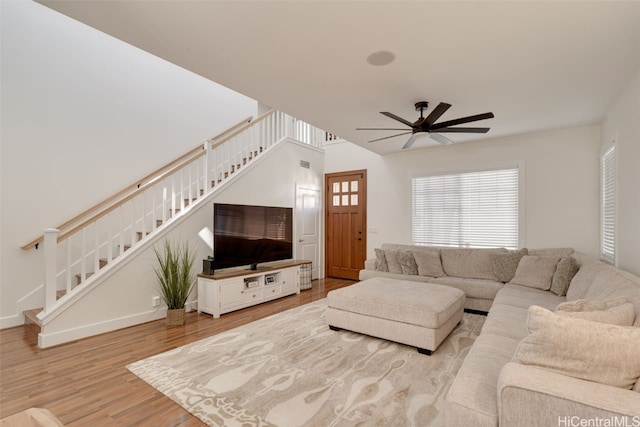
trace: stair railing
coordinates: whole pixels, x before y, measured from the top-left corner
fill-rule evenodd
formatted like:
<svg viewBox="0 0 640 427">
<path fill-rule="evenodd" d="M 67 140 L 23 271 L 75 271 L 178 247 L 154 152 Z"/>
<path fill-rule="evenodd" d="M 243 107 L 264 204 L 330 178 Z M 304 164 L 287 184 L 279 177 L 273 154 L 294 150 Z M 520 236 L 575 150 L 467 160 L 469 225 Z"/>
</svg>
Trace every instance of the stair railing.
<svg viewBox="0 0 640 427">
<path fill-rule="evenodd" d="M 201 155 L 204 148 L 203 144 L 200 144 L 179 157 L 159 168 L 132 184 L 124 188 L 116 193 L 54 228 L 63 231 L 69 228 L 90 216 L 96 215 L 113 204 L 119 203 L 121 199 L 125 197 L 142 185 L 154 179 L 165 171 L 182 162 L 194 156 Z M 215 141 L 227 135 L 252 121 L 253 117 L 249 116 L 217 135 L 207 141 Z M 38 248 L 39 244 L 43 242 L 44 238 L 44 233 L 29 242 L 21 246 L 22 249 L 27 250 L 33 248 Z"/>
<path fill-rule="evenodd" d="M 271 110 L 249 123 L 244 123 L 211 139 L 163 168 L 160 173 L 140 181 L 134 190 L 115 196 L 95 213 L 79 220 L 75 219 L 74 225 L 65 229 L 46 229 L 40 241 L 44 241 L 45 273 L 45 290 L 44 315 L 56 305 L 58 291 L 64 290 L 67 295 L 75 288 L 88 282 L 90 278 L 111 262 L 125 256 L 126 252 L 143 241 L 152 233 L 184 213 L 196 202 L 207 195 L 253 160 L 287 137 L 317 147 L 326 141 L 326 132 L 279 111 Z"/>
</svg>

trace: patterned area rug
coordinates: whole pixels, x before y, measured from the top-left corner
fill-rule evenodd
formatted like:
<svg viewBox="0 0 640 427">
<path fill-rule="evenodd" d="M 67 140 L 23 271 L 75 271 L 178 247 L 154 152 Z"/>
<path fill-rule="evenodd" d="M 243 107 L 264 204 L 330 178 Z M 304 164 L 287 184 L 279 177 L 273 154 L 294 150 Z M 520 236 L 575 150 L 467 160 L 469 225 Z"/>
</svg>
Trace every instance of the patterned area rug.
<svg viewBox="0 0 640 427">
<path fill-rule="evenodd" d="M 210 426 L 344 426 L 367 425 L 392 426 L 443 426 L 444 396 L 470 347 L 482 328 L 485 317 L 465 313 L 462 322 L 431 356 L 419 354 L 415 348 L 346 331 L 332 332 L 325 323 L 324 314 L 327 300 L 320 300 L 131 364 L 128 369 Z"/>
</svg>

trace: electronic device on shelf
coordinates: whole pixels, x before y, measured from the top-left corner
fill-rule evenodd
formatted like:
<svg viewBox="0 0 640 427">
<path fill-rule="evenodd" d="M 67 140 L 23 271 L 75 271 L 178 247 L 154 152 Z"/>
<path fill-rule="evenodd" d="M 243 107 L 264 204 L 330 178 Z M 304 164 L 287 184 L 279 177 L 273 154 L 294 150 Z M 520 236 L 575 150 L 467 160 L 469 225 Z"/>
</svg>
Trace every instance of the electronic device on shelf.
<svg viewBox="0 0 640 427">
<path fill-rule="evenodd" d="M 275 274 L 267 274 L 269 275 L 265 275 L 265 284 L 268 285 L 272 285 L 276 283 L 276 279 Z"/>
<path fill-rule="evenodd" d="M 245 278 L 244 280 L 246 289 L 247 288 L 255 288 L 259 286 L 259 281 L 258 277 L 252 277 L 250 278 Z"/>
</svg>

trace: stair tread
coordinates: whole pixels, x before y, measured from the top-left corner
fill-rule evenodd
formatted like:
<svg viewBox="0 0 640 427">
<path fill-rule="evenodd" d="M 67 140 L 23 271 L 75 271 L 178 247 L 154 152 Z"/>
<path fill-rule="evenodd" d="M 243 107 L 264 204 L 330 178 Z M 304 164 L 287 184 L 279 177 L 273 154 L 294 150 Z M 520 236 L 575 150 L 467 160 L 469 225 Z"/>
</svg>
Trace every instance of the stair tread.
<svg viewBox="0 0 640 427">
<path fill-rule="evenodd" d="M 23 311 L 23 313 L 25 317 L 25 324 L 28 323 L 32 323 L 41 326 L 41 323 L 37 316 L 42 310 L 43 312 L 43 308 L 36 308 L 32 309 Z"/>
</svg>

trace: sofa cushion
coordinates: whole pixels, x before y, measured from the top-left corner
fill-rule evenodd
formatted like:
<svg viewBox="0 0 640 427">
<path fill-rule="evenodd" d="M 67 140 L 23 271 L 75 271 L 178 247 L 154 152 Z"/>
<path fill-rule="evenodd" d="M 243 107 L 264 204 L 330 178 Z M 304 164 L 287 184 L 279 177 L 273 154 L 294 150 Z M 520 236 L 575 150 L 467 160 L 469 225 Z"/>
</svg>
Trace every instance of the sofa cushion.
<svg viewBox="0 0 640 427">
<path fill-rule="evenodd" d="M 528 250 L 525 248 L 517 251 L 505 253 L 495 253 L 491 254 L 492 269 L 498 280 L 502 282 L 509 282 L 514 276 L 519 262 L 522 257 L 528 254 Z"/>
<path fill-rule="evenodd" d="M 526 327 L 526 320 L 528 316 L 528 307 L 521 307 L 512 305 L 497 303 L 494 301 L 483 326 L 482 333 L 488 333 L 499 336 L 507 337 L 519 341 L 527 335 L 528 331 Z"/>
<path fill-rule="evenodd" d="M 504 285 L 502 289 L 496 296 L 494 300 L 494 304 L 501 304 L 517 306 L 527 309 L 532 305 L 538 305 L 553 310 L 561 303 L 565 301 L 564 297 L 558 296 L 550 292 L 525 286 L 508 283 Z"/>
<path fill-rule="evenodd" d="M 520 260 L 519 264 L 511 283 L 527 286 L 543 290 L 549 290 L 551 286 L 551 281 L 556 270 L 557 265 L 561 258 L 557 256 L 552 256 L 526 255 Z"/>
<path fill-rule="evenodd" d="M 624 304 L 612 307 L 602 310 L 576 311 L 557 311 L 556 314 L 567 317 L 583 319 L 603 323 L 624 326 L 632 326 L 635 320 L 634 309 L 633 305 L 630 303 L 624 303 Z"/>
<path fill-rule="evenodd" d="M 633 305 L 624 298 L 616 298 L 604 300 L 589 300 L 583 299 L 571 301 L 559 304 L 556 309 L 556 313 L 570 317 L 578 318 L 623 326 L 632 326 L 635 317 Z"/>
<path fill-rule="evenodd" d="M 497 385 L 500 372 L 503 366 L 510 361 L 519 341 L 511 338 L 482 332 L 474 343 L 454 379 L 447 397 L 446 420 L 445 425 L 486 426 L 496 426 L 498 414 L 497 403 Z"/>
<path fill-rule="evenodd" d="M 640 337 L 640 328 L 618 326 L 560 316 L 542 307 L 531 306 L 528 313 L 527 326 L 529 333 L 519 344 L 513 356 L 513 362 L 541 367 L 568 376 L 627 389 L 631 389 L 640 376 Z"/>
<path fill-rule="evenodd" d="M 444 276 L 436 278 L 429 279 L 429 283 L 445 285 L 459 289 L 465 292 L 466 296 L 470 298 L 475 298 L 493 300 L 499 290 L 503 287 L 504 283 L 493 280 L 483 279 L 476 279 L 453 277 Z"/>
<path fill-rule="evenodd" d="M 640 326 L 640 277 L 628 272 L 621 270 L 597 260 L 593 260 L 590 262 L 584 262 L 574 277 L 567 292 L 567 300 L 585 299 L 596 300 L 600 300 L 616 298 L 624 298 L 634 305 L 634 310 L 636 319 L 635 326 Z"/>
<path fill-rule="evenodd" d="M 388 272 L 388 266 L 384 250 L 377 248 L 374 251 L 376 256 L 375 265 L 375 270 L 377 271 Z"/>
<path fill-rule="evenodd" d="M 397 257 L 404 275 L 418 275 L 418 268 L 412 252 L 410 251 L 397 251 Z"/>
<path fill-rule="evenodd" d="M 504 248 L 492 249 L 447 248 L 441 250 L 441 257 L 444 272 L 449 276 L 468 278 L 486 279 L 497 281 L 498 279 L 493 270 L 491 259 L 491 255 L 495 253 L 505 253 L 508 251 Z"/>
<path fill-rule="evenodd" d="M 398 258 L 398 252 L 400 251 L 394 250 L 385 250 L 385 257 L 387 261 L 388 268 L 388 272 L 396 274 L 403 274 L 402 267 Z"/>
<path fill-rule="evenodd" d="M 611 308 L 620 306 L 628 302 L 625 298 L 612 298 L 614 299 L 598 300 L 592 300 L 582 299 L 564 302 L 559 304 L 556 308 L 556 312 L 584 312 L 600 310 L 606 310 Z"/>
<path fill-rule="evenodd" d="M 420 251 L 413 251 L 413 255 L 418 268 L 418 274 L 422 276 L 437 277 L 445 276 L 443 270 L 439 251 Z"/>
<path fill-rule="evenodd" d="M 564 256 L 559 262 L 552 279 L 550 290 L 557 295 L 562 296 L 566 295 L 566 293 L 572 279 L 579 269 L 576 262 L 572 256 Z"/>
</svg>

